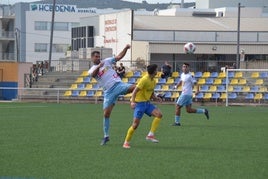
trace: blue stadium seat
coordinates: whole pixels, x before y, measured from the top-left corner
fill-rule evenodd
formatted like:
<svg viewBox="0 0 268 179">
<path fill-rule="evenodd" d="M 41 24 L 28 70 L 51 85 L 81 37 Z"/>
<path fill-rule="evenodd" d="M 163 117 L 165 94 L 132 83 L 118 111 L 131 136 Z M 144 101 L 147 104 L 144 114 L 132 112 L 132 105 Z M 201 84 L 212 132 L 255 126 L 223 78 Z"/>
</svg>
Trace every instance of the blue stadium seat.
<svg viewBox="0 0 268 179">
<path fill-rule="evenodd" d="M 233 88 L 233 92 L 242 92 L 242 86 L 234 86 Z"/>
<path fill-rule="evenodd" d="M 157 84 L 155 87 L 155 90 L 161 90 L 161 85 Z"/>
<path fill-rule="evenodd" d="M 254 99 L 254 94 L 252 93 L 247 93 L 245 97 L 245 99 L 249 99 L 250 100 Z"/>
<path fill-rule="evenodd" d="M 128 83 L 133 84 L 137 83 L 136 82 L 136 78 L 132 77 L 128 79 Z"/>
<path fill-rule="evenodd" d="M 167 93 L 166 91 L 164 98 L 167 99 L 171 99 L 172 93 L 168 91 Z"/>
<path fill-rule="evenodd" d="M 268 93 L 265 93 L 263 99 L 268 100 Z"/>
<path fill-rule="evenodd" d="M 225 86 L 223 85 L 218 85 L 217 88 L 217 92 L 225 92 L 226 90 Z"/>
<path fill-rule="evenodd" d="M 92 90 L 93 88 L 95 90 L 100 88 L 99 84 L 95 84 L 92 86 Z"/>
<path fill-rule="evenodd" d="M 213 84 L 214 80 L 213 78 L 207 78 L 206 80 L 206 84 L 210 85 Z"/>
<path fill-rule="evenodd" d="M 203 74 L 202 72 L 196 72 L 194 76 L 196 78 L 201 78 Z"/>
<path fill-rule="evenodd" d="M 202 85 L 200 89 L 200 91 L 208 91 L 209 87 L 208 85 Z"/>
<path fill-rule="evenodd" d="M 136 71 L 134 72 L 132 77 L 138 78 L 141 77 L 141 72 L 140 71 Z"/>
<path fill-rule="evenodd" d="M 165 84 L 166 83 L 166 79 L 165 78 L 161 78 L 158 80 L 158 84 Z"/>
<path fill-rule="evenodd" d="M 215 100 L 219 99 L 220 97 L 220 93 L 213 93 L 211 98 Z"/>
<path fill-rule="evenodd" d="M 180 77 L 177 77 L 176 79 L 175 77 L 174 84 L 178 84 L 180 81 Z"/>
<path fill-rule="evenodd" d="M 222 84 L 225 85 L 226 85 L 227 81 L 226 78 L 223 78 L 222 80 Z M 228 80 L 228 85 L 230 82 L 230 80 Z"/>
<path fill-rule="evenodd" d="M 257 86 L 252 86 L 251 88 L 250 86 L 250 91 L 253 92 L 258 92 L 259 91 L 259 87 Z"/>
<path fill-rule="evenodd" d="M 80 89 L 84 89 L 85 88 L 85 84 L 83 83 L 79 84 L 78 84 L 77 88 Z"/>
<path fill-rule="evenodd" d="M 72 97 L 75 97 L 79 96 L 79 91 L 75 90 L 73 91 L 72 92 Z"/>
<path fill-rule="evenodd" d="M 228 78 L 234 78 L 235 74 L 235 72 L 231 71 L 232 72 L 228 72 Z"/>
<path fill-rule="evenodd" d="M 218 72 L 212 72 L 210 77 L 213 78 L 217 78 L 218 76 Z"/>
<path fill-rule="evenodd" d="M 91 79 L 90 77 L 85 77 L 83 80 L 84 83 L 89 83 Z"/>
<path fill-rule="evenodd" d="M 235 93 L 228 93 L 228 99 L 236 99 L 237 98 L 237 94 Z"/>
<path fill-rule="evenodd" d="M 94 96 L 95 93 L 96 92 L 91 90 L 87 92 L 87 96 L 90 97 Z"/>
<path fill-rule="evenodd" d="M 268 72 L 260 72 L 260 78 L 268 78 Z"/>
<path fill-rule="evenodd" d="M 203 99 L 204 95 L 202 92 L 200 92 L 194 97 L 197 99 Z"/>
</svg>

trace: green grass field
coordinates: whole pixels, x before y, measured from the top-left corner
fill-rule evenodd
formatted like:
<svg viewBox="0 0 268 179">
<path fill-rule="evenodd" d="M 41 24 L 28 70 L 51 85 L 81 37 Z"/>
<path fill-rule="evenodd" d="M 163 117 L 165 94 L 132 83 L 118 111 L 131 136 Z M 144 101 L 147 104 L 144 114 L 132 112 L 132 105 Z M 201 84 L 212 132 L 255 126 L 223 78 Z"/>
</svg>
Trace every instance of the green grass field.
<svg viewBox="0 0 268 179">
<path fill-rule="evenodd" d="M 254 178 L 261 179 L 268 178 L 268 112 L 267 107 L 227 107 L 207 106 L 210 112 L 211 120 L 206 120 L 205 115 L 187 114 L 183 108 L 181 127 L 173 127 L 174 105 L 158 105 L 164 116 L 156 135 L 160 142 L 156 144 L 146 141 L 145 137 L 149 130 L 152 118 L 144 117 L 139 128 L 134 135 L 131 144 L 132 148 L 128 150 L 121 147 L 127 130 L 132 120 L 132 111 L 128 104 L 117 104 L 111 118 L 111 141 L 105 146 L 100 146 L 102 135 L 102 104 L 58 104 L 36 103 L 0 103 L 0 178 L 25 178 L 38 179 L 57 178 L 61 179 L 104 178 L 206 178 Z"/>
</svg>

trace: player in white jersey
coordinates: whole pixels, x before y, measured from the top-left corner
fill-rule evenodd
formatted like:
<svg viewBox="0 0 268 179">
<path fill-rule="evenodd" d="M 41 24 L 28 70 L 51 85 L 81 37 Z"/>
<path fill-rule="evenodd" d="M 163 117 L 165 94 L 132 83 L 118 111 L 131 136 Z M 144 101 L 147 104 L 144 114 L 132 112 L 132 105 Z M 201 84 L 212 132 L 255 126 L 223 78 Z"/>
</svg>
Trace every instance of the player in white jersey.
<svg viewBox="0 0 268 179">
<path fill-rule="evenodd" d="M 192 103 L 193 87 L 195 83 L 195 81 L 191 74 L 189 70 L 189 65 L 188 63 L 184 63 L 182 67 L 183 74 L 182 72 L 181 77 L 181 79 L 179 83 L 174 87 L 177 88 L 177 86 L 182 85 L 182 90 L 181 94 L 178 99 L 176 103 L 175 117 L 175 121 L 173 125 L 174 126 L 180 126 L 181 124 L 180 125 L 181 108 L 184 106 L 186 106 L 186 111 L 189 113 L 194 113 L 205 114 L 205 115 L 209 120 L 209 114 L 207 109 L 203 109 L 199 108 L 196 109 L 192 108 Z M 198 93 L 199 91 L 195 92 Z"/>
<path fill-rule="evenodd" d="M 130 47 L 130 45 L 126 45 L 122 52 L 120 52 L 117 56 L 113 57 L 107 58 L 103 60 L 100 59 L 100 52 L 98 51 L 93 51 L 91 54 L 91 59 L 94 65 L 88 71 L 89 75 L 95 78 L 103 89 L 104 93 L 103 110 L 104 114 L 103 123 L 103 127 L 104 137 L 101 142 L 101 145 L 105 145 L 110 139 L 109 137 L 110 117 L 112 110 L 119 95 L 123 95 L 129 93 L 133 91 L 135 87 L 135 85 L 124 83 L 123 83 L 121 79 L 113 68 L 113 65 L 118 61 L 124 57 L 127 51 Z"/>
</svg>

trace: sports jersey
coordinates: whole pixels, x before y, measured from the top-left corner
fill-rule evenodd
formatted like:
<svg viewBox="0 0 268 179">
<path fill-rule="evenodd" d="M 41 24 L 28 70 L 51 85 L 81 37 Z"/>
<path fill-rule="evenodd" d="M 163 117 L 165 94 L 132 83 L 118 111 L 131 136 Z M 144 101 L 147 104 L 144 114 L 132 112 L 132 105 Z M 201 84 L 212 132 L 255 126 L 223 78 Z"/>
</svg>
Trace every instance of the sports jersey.
<svg viewBox="0 0 268 179">
<path fill-rule="evenodd" d="M 140 79 L 140 80 L 137 85 L 137 86 L 139 89 L 139 90 L 136 95 L 136 97 L 134 101 L 137 102 L 141 102 L 150 101 L 151 97 L 154 92 L 155 84 L 156 86 L 156 82 L 153 78 L 152 80 L 148 74 L 146 75 Z"/>
<path fill-rule="evenodd" d="M 121 79 L 113 68 L 113 64 L 116 62 L 114 57 L 109 57 L 111 58 L 107 58 L 101 61 L 102 62 L 105 64 L 101 67 L 100 68 L 98 73 L 95 77 L 95 78 L 98 82 L 101 87 L 103 87 L 104 90 L 110 89 L 115 83 L 120 82 L 121 82 Z M 88 74 L 91 75 L 98 66 L 99 65 L 94 65 L 88 70 Z"/>
<path fill-rule="evenodd" d="M 181 74 L 182 88 L 182 94 L 187 95 L 192 95 L 192 86 L 194 85 L 195 81 L 190 72 L 186 73 L 188 74 L 183 73 Z"/>
</svg>

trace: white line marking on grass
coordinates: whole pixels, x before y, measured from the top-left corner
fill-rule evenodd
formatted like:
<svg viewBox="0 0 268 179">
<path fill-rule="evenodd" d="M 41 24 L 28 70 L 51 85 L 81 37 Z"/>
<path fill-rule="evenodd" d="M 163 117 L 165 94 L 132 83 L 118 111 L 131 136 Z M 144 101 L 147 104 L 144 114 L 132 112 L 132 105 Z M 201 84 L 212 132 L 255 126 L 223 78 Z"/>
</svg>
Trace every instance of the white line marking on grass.
<svg viewBox="0 0 268 179">
<path fill-rule="evenodd" d="M 44 108 L 49 106 L 0 106 L 0 109 L 14 109 L 19 108 L 17 109 L 22 108 Z"/>
</svg>

